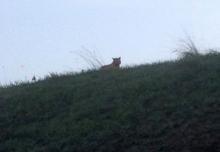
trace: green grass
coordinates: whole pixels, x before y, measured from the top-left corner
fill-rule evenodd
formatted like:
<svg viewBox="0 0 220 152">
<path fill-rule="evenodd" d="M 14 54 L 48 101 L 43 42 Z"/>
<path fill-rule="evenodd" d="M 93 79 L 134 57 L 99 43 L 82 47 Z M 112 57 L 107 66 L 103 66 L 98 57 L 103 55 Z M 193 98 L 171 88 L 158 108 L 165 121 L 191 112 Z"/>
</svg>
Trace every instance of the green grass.
<svg viewBox="0 0 220 152">
<path fill-rule="evenodd" d="M 220 148 L 219 122 L 220 118 L 220 54 L 216 53 L 210 53 L 205 55 L 190 55 L 178 60 L 151 64 L 106 71 L 90 71 L 78 74 L 53 75 L 35 83 L 24 83 L 8 86 L 0 87 L 0 152 L 108 152 L 189 152 L 193 151 L 204 152 L 217 152 Z"/>
</svg>

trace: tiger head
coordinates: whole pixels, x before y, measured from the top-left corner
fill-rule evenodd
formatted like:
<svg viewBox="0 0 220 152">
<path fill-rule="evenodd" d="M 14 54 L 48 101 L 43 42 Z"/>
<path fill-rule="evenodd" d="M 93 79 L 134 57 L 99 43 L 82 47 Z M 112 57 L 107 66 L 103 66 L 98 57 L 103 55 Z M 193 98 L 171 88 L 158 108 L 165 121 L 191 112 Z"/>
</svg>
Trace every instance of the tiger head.
<svg viewBox="0 0 220 152">
<path fill-rule="evenodd" d="M 113 63 L 112 64 L 117 67 L 119 67 L 121 63 L 121 57 L 117 58 L 111 58 L 113 59 Z"/>
</svg>

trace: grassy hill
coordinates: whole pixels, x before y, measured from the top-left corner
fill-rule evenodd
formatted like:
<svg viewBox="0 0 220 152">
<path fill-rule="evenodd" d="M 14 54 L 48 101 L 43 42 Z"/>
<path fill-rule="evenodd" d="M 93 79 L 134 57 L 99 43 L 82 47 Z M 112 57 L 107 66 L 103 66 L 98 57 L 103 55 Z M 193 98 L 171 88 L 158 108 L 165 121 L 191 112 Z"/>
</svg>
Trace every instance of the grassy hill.
<svg viewBox="0 0 220 152">
<path fill-rule="evenodd" d="M 216 152 L 220 150 L 220 54 L 216 53 L 210 53 L 206 55 L 197 55 L 187 56 L 179 60 L 145 65 L 117 70 L 101 71 L 90 71 L 77 74 L 55 75 L 35 83 L 26 83 L 4 87 L 0 87 L 0 152 L 108 152 L 192 152 Z"/>
</svg>

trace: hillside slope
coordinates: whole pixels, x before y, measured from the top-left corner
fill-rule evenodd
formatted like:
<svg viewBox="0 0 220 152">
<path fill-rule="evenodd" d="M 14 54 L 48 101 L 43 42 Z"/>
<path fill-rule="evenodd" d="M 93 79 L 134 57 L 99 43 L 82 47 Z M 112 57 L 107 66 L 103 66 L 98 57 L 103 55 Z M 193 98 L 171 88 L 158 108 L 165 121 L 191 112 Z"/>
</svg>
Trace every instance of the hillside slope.
<svg viewBox="0 0 220 152">
<path fill-rule="evenodd" d="M 41 81 L 31 84 L 23 84 L 0 88 L 0 152 L 68 152 L 158 152 L 162 151 L 167 152 L 188 152 L 192 151 L 205 152 L 217 152 L 220 148 L 220 121 L 220 55 L 216 53 L 210 54 L 204 55 L 198 55 L 181 59 L 176 61 L 172 61 L 110 71 L 92 71 L 79 74 L 56 75 Z"/>
</svg>

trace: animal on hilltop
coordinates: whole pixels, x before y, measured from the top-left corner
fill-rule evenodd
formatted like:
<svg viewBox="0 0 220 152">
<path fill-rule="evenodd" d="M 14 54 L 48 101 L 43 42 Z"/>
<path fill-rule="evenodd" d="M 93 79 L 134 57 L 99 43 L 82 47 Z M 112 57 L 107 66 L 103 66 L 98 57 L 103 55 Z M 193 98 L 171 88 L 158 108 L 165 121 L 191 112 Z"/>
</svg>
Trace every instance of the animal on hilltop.
<svg viewBox="0 0 220 152">
<path fill-rule="evenodd" d="M 121 61 L 121 57 L 117 58 L 113 58 L 112 57 L 113 61 L 111 64 L 102 66 L 101 69 L 115 69 L 116 67 L 116 69 L 120 68 Z"/>
</svg>

